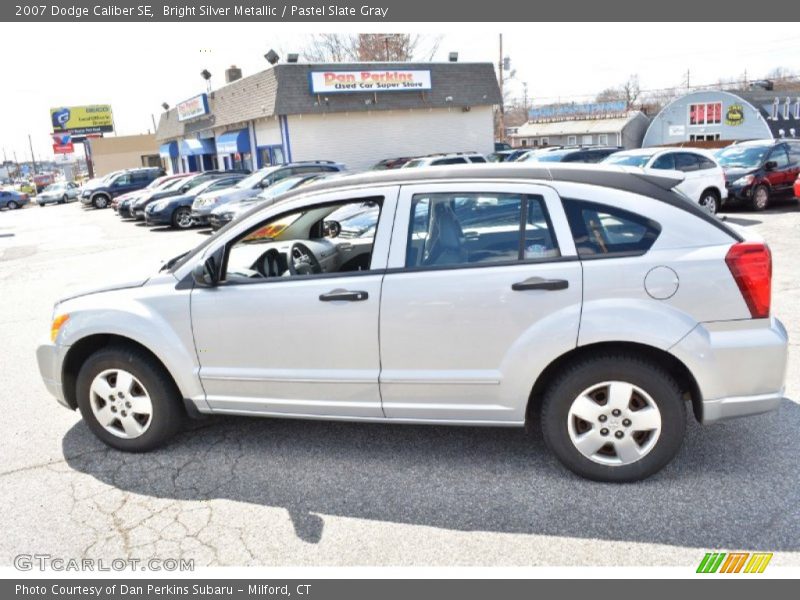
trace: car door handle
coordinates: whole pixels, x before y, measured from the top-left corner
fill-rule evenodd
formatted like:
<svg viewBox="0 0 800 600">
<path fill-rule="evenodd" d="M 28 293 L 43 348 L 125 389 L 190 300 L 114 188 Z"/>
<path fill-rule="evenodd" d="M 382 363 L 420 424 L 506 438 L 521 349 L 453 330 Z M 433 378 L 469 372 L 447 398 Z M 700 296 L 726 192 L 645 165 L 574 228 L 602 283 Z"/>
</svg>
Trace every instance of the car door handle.
<svg viewBox="0 0 800 600">
<path fill-rule="evenodd" d="M 554 291 L 568 289 L 569 283 L 567 280 L 559 279 L 546 279 L 539 277 L 532 277 L 523 281 L 515 283 L 511 286 L 513 291 L 539 290 Z"/>
<path fill-rule="evenodd" d="M 319 296 L 319 300 L 324 302 L 337 301 L 347 301 L 351 302 L 356 301 L 363 301 L 368 299 L 368 292 L 364 291 L 353 291 L 341 289 L 337 289 Z"/>
</svg>

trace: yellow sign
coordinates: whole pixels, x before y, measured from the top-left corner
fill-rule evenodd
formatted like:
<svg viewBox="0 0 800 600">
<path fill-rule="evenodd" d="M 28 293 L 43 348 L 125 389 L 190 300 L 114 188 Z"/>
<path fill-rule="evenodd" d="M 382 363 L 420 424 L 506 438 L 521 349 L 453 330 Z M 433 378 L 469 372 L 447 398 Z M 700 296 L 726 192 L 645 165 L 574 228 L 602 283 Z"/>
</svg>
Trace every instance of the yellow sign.
<svg viewBox="0 0 800 600">
<path fill-rule="evenodd" d="M 732 104 L 727 109 L 725 121 L 726 125 L 732 126 L 736 126 L 741 125 L 744 121 L 744 107 L 740 104 Z"/>
<path fill-rule="evenodd" d="M 63 132 L 68 132 L 78 135 L 108 132 L 114 131 L 111 105 L 89 105 L 87 106 L 65 107 L 51 108 L 50 113 L 54 133 Z"/>
</svg>

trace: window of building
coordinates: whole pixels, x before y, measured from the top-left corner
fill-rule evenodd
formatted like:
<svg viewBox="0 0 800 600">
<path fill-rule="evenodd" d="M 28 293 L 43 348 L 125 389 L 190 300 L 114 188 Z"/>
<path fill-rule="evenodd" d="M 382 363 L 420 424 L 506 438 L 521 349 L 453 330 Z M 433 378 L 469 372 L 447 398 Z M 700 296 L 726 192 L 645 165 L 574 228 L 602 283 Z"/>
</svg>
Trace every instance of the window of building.
<svg viewBox="0 0 800 600">
<path fill-rule="evenodd" d="M 537 195 L 524 195 L 508 193 L 458 193 L 417 194 L 413 197 L 406 258 L 406 268 L 506 263 L 527 260 L 555 258 L 560 255 L 542 197 Z"/>
<path fill-rule="evenodd" d="M 549 144 L 549 138 L 547 137 L 542 137 L 540 141 L 540 145 L 543 146 L 548 146 Z"/>
<path fill-rule="evenodd" d="M 605 146 L 607 146 L 609 142 L 608 141 L 608 134 L 598 134 L 598 145 Z"/>
<path fill-rule="evenodd" d="M 717 102 L 713 103 L 689 104 L 689 125 L 703 125 L 720 124 L 722 119 L 722 102 Z"/>
<path fill-rule="evenodd" d="M 592 145 L 593 138 L 592 135 L 586 135 L 582 136 L 582 145 Z"/>
<path fill-rule="evenodd" d="M 794 114 L 794 118 L 800 120 L 800 98 L 799 96 L 796 100 Z"/>
<path fill-rule="evenodd" d="M 689 141 L 712 141 L 720 139 L 720 134 L 719 133 L 715 134 L 690 134 Z"/>
<path fill-rule="evenodd" d="M 564 205 L 568 220 L 575 242 L 578 255 L 582 258 L 608 258 L 623 256 L 641 255 L 648 251 L 660 234 L 661 226 L 655 221 L 619 208 L 580 200 L 564 199 Z"/>
<path fill-rule="evenodd" d="M 577 145 L 577 137 L 575 136 L 567 136 L 567 145 Z"/>
<path fill-rule="evenodd" d="M 783 118 L 787 121 L 790 117 L 790 111 L 791 107 L 790 106 L 791 101 L 789 97 L 787 97 L 785 101 L 783 112 Z"/>
<path fill-rule="evenodd" d="M 775 98 L 773 102 L 771 118 L 773 119 L 771 120 L 777 120 L 778 118 L 779 104 L 779 99 Z"/>
</svg>

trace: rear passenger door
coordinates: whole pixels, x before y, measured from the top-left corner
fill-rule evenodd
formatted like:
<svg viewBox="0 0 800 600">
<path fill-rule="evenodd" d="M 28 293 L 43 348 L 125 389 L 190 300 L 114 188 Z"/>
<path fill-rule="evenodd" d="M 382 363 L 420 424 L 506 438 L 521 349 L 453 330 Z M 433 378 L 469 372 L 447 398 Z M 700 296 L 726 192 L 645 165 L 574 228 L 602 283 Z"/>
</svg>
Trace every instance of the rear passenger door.
<svg viewBox="0 0 800 600">
<path fill-rule="evenodd" d="M 675 168 L 684 173 L 685 180 L 677 187 L 681 191 L 694 201 L 699 201 L 702 193 L 706 186 L 705 172 L 700 169 L 700 157 L 695 154 L 687 152 L 679 152 L 674 154 Z"/>
<path fill-rule="evenodd" d="M 386 274 L 382 285 L 380 318 L 381 386 L 383 412 L 389 418 L 472 423 L 521 424 L 531 388 L 539 370 L 560 354 L 576 346 L 582 295 L 581 267 L 560 201 L 552 188 L 540 185 L 474 183 L 405 186 L 401 189 Z"/>
</svg>

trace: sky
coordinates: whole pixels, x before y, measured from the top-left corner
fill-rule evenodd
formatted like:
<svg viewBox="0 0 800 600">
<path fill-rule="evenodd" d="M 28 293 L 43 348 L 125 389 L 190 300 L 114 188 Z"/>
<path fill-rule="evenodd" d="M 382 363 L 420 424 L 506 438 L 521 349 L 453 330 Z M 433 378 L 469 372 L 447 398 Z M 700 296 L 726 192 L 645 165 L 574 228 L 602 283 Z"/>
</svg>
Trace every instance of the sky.
<svg viewBox="0 0 800 600">
<path fill-rule="evenodd" d="M 205 91 L 205 82 L 198 74 L 204 69 L 211 71 L 213 89 L 224 84 L 224 69 L 235 63 L 246 76 L 269 67 L 263 56 L 272 47 L 280 54 L 303 51 L 313 33 L 334 31 L 363 32 L 413 32 L 441 42 L 435 60 L 446 60 L 449 52 L 458 51 L 460 62 L 499 61 L 498 34 L 503 33 L 503 54 L 510 57 L 515 75 L 509 86 L 514 95 L 522 97 L 523 82 L 527 83 L 528 97 L 531 102 L 590 101 L 600 90 L 620 84 L 636 73 L 643 90 L 675 86 L 685 82 L 687 70 L 692 85 L 713 83 L 722 78 L 735 78 L 746 70 L 749 77 L 761 77 L 777 66 L 800 72 L 800 35 L 795 24 L 759 24 L 761 34 L 754 35 L 750 24 L 645 23 L 395 24 L 378 30 L 365 25 L 234 23 L 207 24 L 182 22 L 151 24 L 41 23 L 5 24 L 0 39 L 0 52 L 6 67 L 0 71 L 0 146 L 9 160 L 30 160 L 29 133 L 37 159 L 52 159 L 49 108 L 89 104 L 111 104 L 118 136 L 151 132 L 165 101 L 171 105 Z"/>
</svg>

